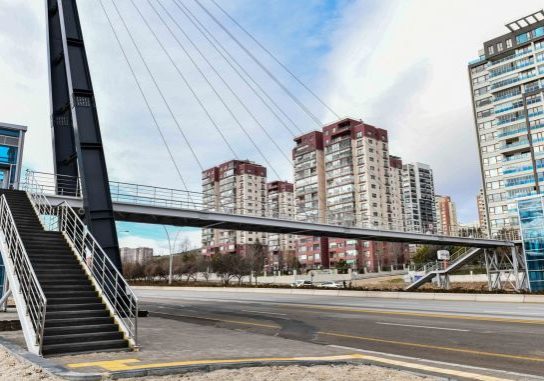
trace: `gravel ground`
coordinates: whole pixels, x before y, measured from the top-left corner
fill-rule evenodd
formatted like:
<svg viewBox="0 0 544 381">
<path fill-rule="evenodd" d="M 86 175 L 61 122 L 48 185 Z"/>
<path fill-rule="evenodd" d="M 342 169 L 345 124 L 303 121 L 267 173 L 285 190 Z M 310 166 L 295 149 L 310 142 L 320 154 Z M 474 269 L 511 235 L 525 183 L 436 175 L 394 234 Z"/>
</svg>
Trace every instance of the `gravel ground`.
<svg viewBox="0 0 544 381">
<path fill-rule="evenodd" d="M 61 381 L 61 379 L 43 371 L 42 369 L 26 361 L 20 359 L 12 355 L 4 349 L 0 347 L 0 381 Z"/>
<path fill-rule="evenodd" d="M 433 380 L 435 378 L 427 377 L 422 377 L 406 372 L 373 366 L 357 365 L 348 365 L 328 366 L 322 365 L 309 367 L 298 366 L 272 367 L 257 367 L 232 370 L 219 370 L 207 373 L 191 373 L 183 375 L 156 377 L 146 377 L 145 381 L 229 381 L 227 380 L 237 381 L 351 381 L 355 380 L 360 381 L 375 381 L 379 380 L 396 381 L 410 381 Z M 142 381 L 142 378 L 125 379 L 123 380 L 138 381 Z"/>
</svg>

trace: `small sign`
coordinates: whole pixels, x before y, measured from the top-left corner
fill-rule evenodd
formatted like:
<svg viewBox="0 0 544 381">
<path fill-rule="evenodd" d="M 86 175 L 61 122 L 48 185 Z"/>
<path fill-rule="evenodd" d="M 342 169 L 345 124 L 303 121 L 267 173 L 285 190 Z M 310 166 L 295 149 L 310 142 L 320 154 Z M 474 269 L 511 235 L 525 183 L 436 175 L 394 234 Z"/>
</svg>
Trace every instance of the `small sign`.
<svg viewBox="0 0 544 381">
<path fill-rule="evenodd" d="M 447 250 L 438 250 L 437 253 L 437 259 L 440 260 L 449 260 L 450 258 L 450 252 Z"/>
</svg>

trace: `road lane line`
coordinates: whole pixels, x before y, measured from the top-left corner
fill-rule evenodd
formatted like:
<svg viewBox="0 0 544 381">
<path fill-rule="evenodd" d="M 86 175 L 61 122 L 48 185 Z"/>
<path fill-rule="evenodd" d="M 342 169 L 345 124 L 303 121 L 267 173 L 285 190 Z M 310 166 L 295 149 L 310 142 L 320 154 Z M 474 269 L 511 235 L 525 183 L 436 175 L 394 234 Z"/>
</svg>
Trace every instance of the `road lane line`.
<svg viewBox="0 0 544 381">
<path fill-rule="evenodd" d="M 345 338 L 357 340 L 374 342 L 392 344 L 396 345 L 421 348 L 463 353 L 492 357 L 513 359 L 536 362 L 544 362 L 544 358 L 520 355 L 513 355 L 501 353 L 487 352 L 462 348 L 458 348 L 425 344 L 398 341 L 353 335 L 331 332 L 318 331 L 319 336 L 320 335 Z"/>
<path fill-rule="evenodd" d="M 240 310 L 243 312 L 247 312 L 261 314 L 272 315 L 276 315 L 287 316 L 287 314 L 281 313 L 267 312 L 263 311 L 251 310 Z"/>
<path fill-rule="evenodd" d="M 454 331 L 465 332 L 469 332 L 471 331 L 466 329 L 448 328 L 441 327 L 427 326 L 416 325 L 404 324 L 393 323 L 383 322 L 374 322 L 377 324 L 384 325 L 399 326 L 408 327 L 419 328 L 434 329 L 441 330 Z"/>
<path fill-rule="evenodd" d="M 339 345 L 328 345 L 329 347 L 358 352 L 364 354 L 410 361 L 413 362 L 422 362 L 428 364 L 430 364 L 444 368 L 451 367 L 459 368 L 467 370 L 499 374 L 503 374 L 510 377 L 514 377 L 517 381 L 522 377 L 527 380 L 544 380 L 542 377 L 537 375 L 510 371 L 499 369 L 495 369 L 482 367 L 471 365 L 440 361 L 423 358 L 401 355 L 390 353 L 362 349 L 354 347 Z"/>
<path fill-rule="evenodd" d="M 304 305 L 306 304 L 280 304 L 284 307 L 323 310 L 328 310 L 340 312 L 348 312 L 374 314 L 389 315 L 426 317 L 448 319 L 468 320 L 479 321 L 489 321 L 503 323 L 514 323 L 525 324 L 544 325 L 544 320 L 514 319 L 510 318 L 490 317 L 481 316 L 459 315 L 439 313 L 410 312 L 406 311 L 396 311 L 373 309 L 356 308 L 352 307 L 332 306 Z"/>
</svg>

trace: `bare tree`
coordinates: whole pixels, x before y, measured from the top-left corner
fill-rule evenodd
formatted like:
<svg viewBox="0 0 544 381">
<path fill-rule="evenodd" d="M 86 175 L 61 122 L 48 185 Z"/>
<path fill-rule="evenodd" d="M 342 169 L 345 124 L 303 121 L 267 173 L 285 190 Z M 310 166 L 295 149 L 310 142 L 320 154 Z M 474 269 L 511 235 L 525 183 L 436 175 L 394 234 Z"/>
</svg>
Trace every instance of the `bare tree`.
<svg viewBox="0 0 544 381">
<path fill-rule="evenodd" d="M 255 244 L 249 246 L 247 252 L 246 257 L 248 264 L 250 273 L 254 275 L 255 279 L 255 283 L 257 284 L 257 278 L 259 274 L 263 271 L 266 259 L 266 248 L 258 239 Z"/>
</svg>

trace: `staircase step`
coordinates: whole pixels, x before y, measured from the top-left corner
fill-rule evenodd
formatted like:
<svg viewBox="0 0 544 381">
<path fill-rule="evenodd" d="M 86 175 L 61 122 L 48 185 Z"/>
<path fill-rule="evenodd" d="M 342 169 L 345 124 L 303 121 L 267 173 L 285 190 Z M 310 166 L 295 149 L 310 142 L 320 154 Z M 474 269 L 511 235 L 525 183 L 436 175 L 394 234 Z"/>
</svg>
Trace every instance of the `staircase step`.
<svg viewBox="0 0 544 381">
<path fill-rule="evenodd" d="M 74 289 L 85 286 L 92 286 L 90 280 L 86 278 L 81 278 L 77 279 L 69 279 L 47 280 L 39 280 L 42 289 L 50 290 L 52 285 L 53 286 L 57 285 L 62 286 L 66 286 L 66 288 Z"/>
<path fill-rule="evenodd" d="M 66 298 L 49 298 L 47 299 L 47 303 L 48 307 L 51 306 L 59 304 L 69 304 L 88 303 L 92 304 L 93 303 L 101 303 L 101 299 L 97 296 L 92 296 L 94 297 L 88 297 Z"/>
<path fill-rule="evenodd" d="M 59 269 L 59 265 L 58 264 L 50 263 L 38 263 L 40 264 L 36 264 L 35 269 L 41 269 L 45 270 L 52 269 Z M 81 264 L 77 262 L 76 262 L 72 264 L 63 264 L 62 269 L 65 270 L 74 270 L 81 269 Z"/>
<path fill-rule="evenodd" d="M 80 343 L 101 341 L 122 340 L 123 338 L 123 333 L 119 331 L 115 332 L 93 332 L 81 333 L 73 334 L 75 333 L 68 334 L 49 336 L 46 335 L 44 338 L 44 346 L 68 343 Z"/>
<path fill-rule="evenodd" d="M 58 354 L 71 354 L 76 353 L 100 351 L 107 350 L 115 350 L 128 349 L 128 345 L 127 341 L 121 339 L 119 340 L 96 341 L 77 343 L 71 343 L 50 345 L 44 346 L 42 353 L 44 356 Z"/>
<path fill-rule="evenodd" d="M 105 317 L 110 317 L 109 311 L 105 310 L 89 310 L 67 311 L 59 311 L 47 312 L 47 317 L 54 320 L 57 319 L 67 319 L 72 317 L 76 318 L 80 318 Z"/>
<path fill-rule="evenodd" d="M 70 291 L 95 291 L 94 287 L 89 283 L 85 284 L 70 285 L 60 284 L 46 284 L 42 285 L 42 289 L 45 291 L 65 291 L 63 290 Z"/>
<path fill-rule="evenodd" d="M 114 319 L 110 316 L 106 317 L 79 317 L 57 318 L 53 319 L 46 316 L 45 329 L 52 328 L 64 327 L 71 326 L 69 327 L 84 326 L 93 325 L 114 324 Z"/>
<path fill-rule="evenodd" d="M 98 292 L 94 290 L 92 291 L 85 291 L 59 290 L 55 290 L 45 289 L 43 290 L 48 300 L 50 298 L 74 297 L 98 297 Z"/>
<path fill-rule="evenodd" d="M 94 303 L 72 304 L 61 304 L 47 305 L 47 313 L 51 312 L 72 311 L 88 311 L 105 310 L 106 306 L 98 301 Z"/>
<path fill-rule="evenodd" d="M 70 334 L 80 334 L 100 332 L 119 332 L 119 327 L 115 324 L 97 324 L 95 325 L 66 326 L 53 327 L 45 328 L 44 333 L 45 336 L 60 336 Z"/>
<path fill-rule="evenodd" d="M 81 274 L 85 274 L 83 268 L 79 267 L 80 268 L 66 269 L 54 269 L 56 268 L 48 269 L 44 269 L 36 268 L 34 269 L 38 277 L 43 276 L 64 276 L 62 275 L 71 276 Z"/>
</svg>

